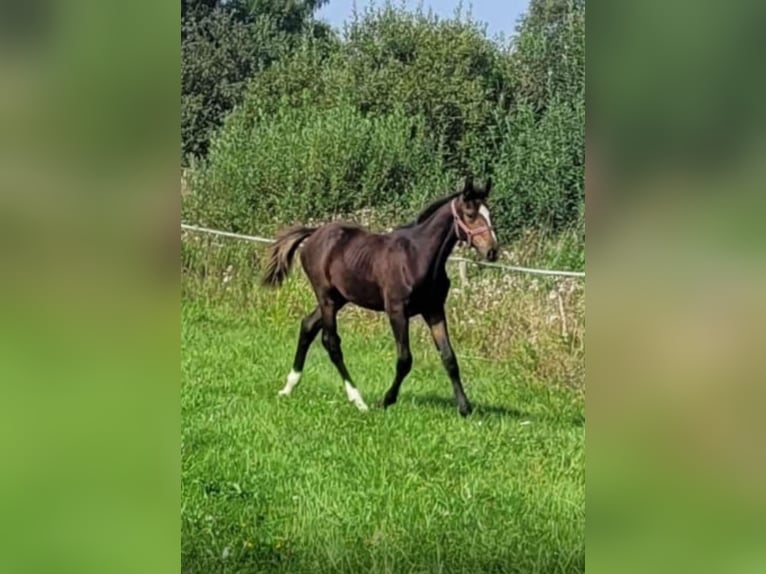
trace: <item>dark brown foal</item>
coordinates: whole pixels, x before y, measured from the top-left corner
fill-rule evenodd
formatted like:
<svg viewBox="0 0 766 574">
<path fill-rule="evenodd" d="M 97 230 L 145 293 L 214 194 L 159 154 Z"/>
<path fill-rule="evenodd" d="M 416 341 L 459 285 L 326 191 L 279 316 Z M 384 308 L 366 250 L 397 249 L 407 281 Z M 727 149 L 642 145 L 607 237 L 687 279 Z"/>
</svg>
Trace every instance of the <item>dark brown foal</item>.
<svg viewBox="0 0 766 574">
<path fill-rule="evenodd" d="M 460 190 L 429 205 L 414 222 L 386 234 L 374 234 L 352 224 L 332 223 L 318 228 L 296 227 L 281 234 L 269 251 L 264 285 L 280 286 L 289 272 L 296 251 L 302 243 L 301 262 L 316 295 L 318 306 L 302 320 L 293 366 L 279 395 L 289 395 L 300 380 L 308 350 L 318 333 L 322 330 L 322 342 L 342 378 L 349 399 L 361 410 L 368 410 L 346 367 L 336 326 L 337 312 L 348 302 L 368 309 L 387 312 L 397 346 L 397 360 L 394 381 L 382 400 L 385 407 L 395 404 L 402 382 L 413 367 L 409 341 L 409 319 L 421 314 L 429 327 L 451 381 L 460 415 L 468 415 L 472 409 L 463 389 L 456 357 L 449 340 L 444 306 L 450 285 L 445 268 L 447 259 L 457 242 L 463 240 L 489 260 L 496 260 L 497 242 L 486 201 L 491 188 L 491 180 L 481 187 L 467 177 Z"/>
</svg>

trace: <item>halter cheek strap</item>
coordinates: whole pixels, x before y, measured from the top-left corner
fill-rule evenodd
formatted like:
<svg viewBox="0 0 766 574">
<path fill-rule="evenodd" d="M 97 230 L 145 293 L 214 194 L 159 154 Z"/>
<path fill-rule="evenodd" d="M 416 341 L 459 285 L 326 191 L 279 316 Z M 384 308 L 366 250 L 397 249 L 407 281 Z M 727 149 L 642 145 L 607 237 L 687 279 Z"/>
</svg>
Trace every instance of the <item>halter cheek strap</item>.
<svg viewBox="0 0 766 574">
<path fill-rule="evenodd" d="M 453 199 L 451 203 L 451 209 L 453 217 L 456 234 L 459 240 L 466 241 L 469 246 L 472 246 L 472 237 L 479 234 L 487 231 L 491 231 L 491 227 L 484 225 L 474 228 L 473 229 L 466 225 L 458 214 L 456 207 L 456 199 Z M 465 240 L 461 239 L 460 231 L 462 230 L 465 235 Z"/>
</svg>

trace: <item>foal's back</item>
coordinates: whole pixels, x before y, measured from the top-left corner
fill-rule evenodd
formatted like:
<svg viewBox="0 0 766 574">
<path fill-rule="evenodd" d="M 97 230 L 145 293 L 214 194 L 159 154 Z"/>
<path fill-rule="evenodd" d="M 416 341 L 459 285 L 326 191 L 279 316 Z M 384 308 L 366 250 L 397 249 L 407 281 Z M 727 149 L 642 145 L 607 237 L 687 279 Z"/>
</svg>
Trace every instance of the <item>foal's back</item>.
<svg viewBox="0 0 766 574">
<path fill-rule="evenodd" d="M 307 239 L 301 252 L 301 263 L 319 295 L 341 296 L 345 300 L 366 308 L 380 311 L 385 308 L 386 301 L 391 295 L 399 295 L 409 282 L 409 264 L 412 248 L 410 240 L 398 234 L 382 234 L 372 233 L 357 225 L 345 223 L 331 223 L 320 228 Z"/>
</svg>

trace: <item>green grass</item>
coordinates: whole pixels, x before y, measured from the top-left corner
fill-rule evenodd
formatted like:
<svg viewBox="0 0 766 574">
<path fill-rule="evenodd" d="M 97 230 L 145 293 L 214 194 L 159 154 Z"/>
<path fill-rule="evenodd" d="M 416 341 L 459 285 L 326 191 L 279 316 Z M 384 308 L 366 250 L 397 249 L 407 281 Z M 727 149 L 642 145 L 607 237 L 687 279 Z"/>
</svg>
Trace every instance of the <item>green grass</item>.
<svg viewBox="0 0 766 574">
<path fill-rule="evenodd" d="M 581 390 L 536 379 L 513 352 L 491 360 L 477 356 L 489 317 L 482 319 L 481 309 L 471 314 L 472 328 L 456 314 L 468 295 L 451 296 L 452 337 L 461 365 L 466 391 L 476 410 L 468 420 L 457 416 L 450 384 L 420 319 L 412 324 L 414 367 L 394 408 L 360 413 L 347 402 L 341 381 L 319 341 L 311 348 L 302 382 L 288 399 L 277 396 L 292 362 L 300 316 L 311 308 L 311 295 L 303 279 L 292 280 L 280 291 L 266 292 L 248 282 L 232 282 L 214 292 L 200 288 L 187 279 L 183 299 L 182 356 L 182 568 L 184 572 L 583 572 L 584 568 L 584 406 Z M 380 399 L 394 376 L 395 347 L 384 316 L 350 309 L 342 311 L 338 322 L 347 364 L 368 404 Z"/>
</svg>

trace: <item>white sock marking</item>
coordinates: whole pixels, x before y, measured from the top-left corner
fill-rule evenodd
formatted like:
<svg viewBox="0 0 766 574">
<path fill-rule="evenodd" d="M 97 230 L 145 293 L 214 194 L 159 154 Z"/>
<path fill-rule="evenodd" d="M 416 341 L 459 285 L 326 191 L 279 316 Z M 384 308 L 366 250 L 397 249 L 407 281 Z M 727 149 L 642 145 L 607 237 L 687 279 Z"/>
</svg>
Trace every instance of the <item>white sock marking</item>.
<svg viewBox="0 0 766 574">
<path fill-rule="evenodd" d="M 492 225 L 489 210 L 486 205 L 482 204 L 479 207 L 479 214 L 483 216 L 485 220 L 488 227 L 490 228 L 493 240 L 497 241 L 493 226 Z"/>
<path fill-rule="evenodd" d="M 285 396 L 289 395 L 298 383 L 300 381 L 302 373 L 297 371 L 291 370 L 287 377 L 287 381 L 283 389 L 280 390 L 278 394 L 281 396 Z"/>
<path fill-rule="evenodd" d="M 344 381 L 344 385 L 346 390 L 349 401 L 353 403 L 360 411 L 367 411 L 368 407 L 364 401 L 360 393 L 357 388 L 352 385 L 349 381 Z"/>
</svg>

